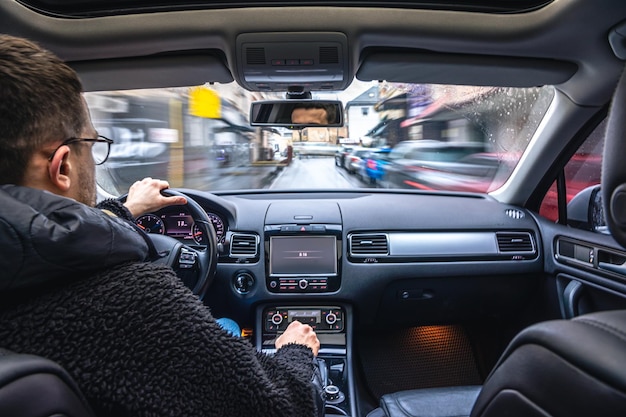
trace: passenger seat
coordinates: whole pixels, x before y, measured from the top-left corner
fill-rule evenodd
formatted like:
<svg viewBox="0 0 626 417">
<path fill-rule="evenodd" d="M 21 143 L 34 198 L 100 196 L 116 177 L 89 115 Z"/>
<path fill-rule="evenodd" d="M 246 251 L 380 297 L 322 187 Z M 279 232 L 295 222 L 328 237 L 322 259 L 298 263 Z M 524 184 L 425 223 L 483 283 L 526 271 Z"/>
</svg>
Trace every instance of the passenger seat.
<svg viewBox="0 0 626 417">
<path fill-rule="evenodd" d="M 459 417 L 463 416 L 480 417 L 555 417 L 624 416 L 626 412 L 626 310 L 616 310 L 582 315 L 570 320 L 553 320 L 532 325 L 518 334 L 511 342 L 482 386 L 453 387 L 411 390 L 383 395 L 380 401 L 380 407 L 369 413 L 367 417 Z"/>
</svg>

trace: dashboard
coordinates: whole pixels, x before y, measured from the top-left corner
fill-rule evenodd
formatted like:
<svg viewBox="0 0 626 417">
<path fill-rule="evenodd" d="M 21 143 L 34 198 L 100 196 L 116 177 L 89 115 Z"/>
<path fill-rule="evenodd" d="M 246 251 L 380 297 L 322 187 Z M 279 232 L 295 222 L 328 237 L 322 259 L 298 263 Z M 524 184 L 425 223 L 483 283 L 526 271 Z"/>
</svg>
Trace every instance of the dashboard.
<svg viewBox="0 0 626 417">
<path fill-rule="evenodd" d="M 542 242 L 538 225 L 531 213 L 517 207 L 503 204 L 488 196 L 465 193 L 394 192 L 385 190 L 285 192 L 273 191 L 206 192 L 180 189 L 207 212 L 218 234 L 218 261 L 214 280 L 204 299 L 216 316 L 228 316 L 245 325 L 253 323 L 259 306 L 329 305 L 338 301 L 359 311 L 360 323 L 409 324 L 448 322 L 508 313 L 525 305 L 538 284 L 543 268 Z M 190 245 L 203 245 L 204 241 L 185 206 L 177 206 L 139 217 L 136 223 L 148 232 L 168 235 Z"/>
</svg>

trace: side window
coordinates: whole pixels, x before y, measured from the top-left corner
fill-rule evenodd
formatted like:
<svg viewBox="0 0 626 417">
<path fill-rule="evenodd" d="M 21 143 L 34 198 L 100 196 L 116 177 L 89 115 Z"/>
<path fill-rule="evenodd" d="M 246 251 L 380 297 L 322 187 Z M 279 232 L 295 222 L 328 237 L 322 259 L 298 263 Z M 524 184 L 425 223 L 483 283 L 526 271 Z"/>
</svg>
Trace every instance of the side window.
<svg viewBox="0 0 626 417">
<path fill-rule="evenodd" d="M 600 184 L 601 179 L 602 157 L 604 142 L 604 138 L 606 127 L 606 119 L 598 125 L 570 159 L 564 168 L 566 196 L 566 202 L 568 203 L 581 191 L 591 186 Z M 557 183 L 555 181 L 546 194 L 540 206 L 539 214 L 548 219 L 556 222 L 558 219 L 558 198 Z"/>
</svg>

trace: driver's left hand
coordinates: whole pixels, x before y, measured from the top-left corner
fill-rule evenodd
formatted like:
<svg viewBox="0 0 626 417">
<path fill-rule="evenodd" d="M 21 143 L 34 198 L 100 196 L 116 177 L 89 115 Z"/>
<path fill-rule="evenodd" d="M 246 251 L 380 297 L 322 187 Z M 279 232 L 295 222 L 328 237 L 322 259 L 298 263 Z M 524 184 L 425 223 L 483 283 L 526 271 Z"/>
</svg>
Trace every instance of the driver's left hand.
<svg viewBox="0 0 626 417">
<path fill-rule="evenodd" d="M 182 205 L 187 204 L 187 200 L 181 196 L 165 196 L 161 194 L 161 190 L 169 188 L 169 182 L 148 177 L 140 181 L 135 182 L 130 188 L 124 204 L 134 217 L 150 212 L 156 211 L 164 207 L 174 205 Z"/>
</svg>

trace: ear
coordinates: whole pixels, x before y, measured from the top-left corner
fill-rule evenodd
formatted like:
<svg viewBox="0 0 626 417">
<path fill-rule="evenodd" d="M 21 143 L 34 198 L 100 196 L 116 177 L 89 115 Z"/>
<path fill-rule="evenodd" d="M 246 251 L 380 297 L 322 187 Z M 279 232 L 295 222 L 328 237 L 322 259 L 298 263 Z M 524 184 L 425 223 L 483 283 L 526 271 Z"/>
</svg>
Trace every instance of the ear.
<svg viewBox="0 0 626 417">
<path fill-rule="evenodd" d="M 72 168 L 69 156 L 71 151 L 69 146 L 64 145 L 57 150 L 49 164 L 48 173 L 51 183 L 63 193 L 67 192 L 70 188 L 71 184 L 70 173 Z"/>
</svg>

